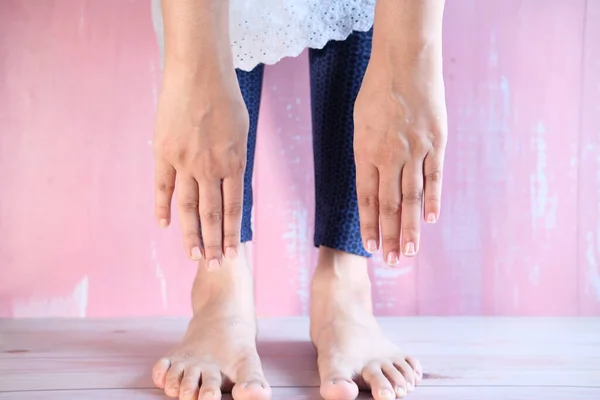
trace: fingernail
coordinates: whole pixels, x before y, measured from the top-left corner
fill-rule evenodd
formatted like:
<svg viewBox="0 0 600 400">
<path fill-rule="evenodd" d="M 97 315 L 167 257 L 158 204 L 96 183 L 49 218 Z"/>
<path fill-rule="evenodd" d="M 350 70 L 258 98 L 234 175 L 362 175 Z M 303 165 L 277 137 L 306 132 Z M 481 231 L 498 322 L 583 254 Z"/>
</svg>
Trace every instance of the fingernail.
<svg viewBox="0 0 600 400">
<path fill-rule="evenodd" d="M 236 248 L 232 247 L 227 247 L 225 251 L 225 258 L 232 260 L 236 258 L 237 254 L 237 252 Z"/>
<path fill-rule="evenodd" d="M 415 250 L 415 246 L 413 242 L 407 242 L 405 246 L 405 255 L 408 256 L 413 256 L 416 254 Z"/>
<path fill-rule="evenodd" d="M 194 247 L 191 252 L 191 257 L 192 259 L 197 261 L 202 259 L 202 254 L 199 247 Z"/>
<path fill-rule="evenodd" d="M 371 239 L 367 241 L 367 251 L 371 253 L 373 253 L 377 251 L 377 243 L 375 240 Z"/>
<path fill-rule="evenodd" d="M 159 221 L 159 225 L 161 228 L 165 228 L 168 227 L 168 220 L 166 219 L 160 219 Z"/>
<path fill-rule="evenodd" d="M 384 389 L 380 390 L 380 397 L 383 398 L 395 398 L 395 397 L 391 390 L 387 389 Z"/>
<path fill-rule="evenodd" d="M 217 259 L 211 259 L 208 264 L 208 268 L 209 270 L 213 270 L 219 268 L 220 264 L 219 260 Z"/>
<path fill-rule="evenodd" d="M 430 212 L 427 216 L 426 222 L 430 224 L 434 224 L 436 221 L 436 215 L 434 213 Z"/>
<path fill-rule="evenodd" d="M 397 386 L 395 390 L 396 394 L 398 397 L 402 397 L 406 395 L 406 391 L 403 387 L 399 386 Z"/>
<path fill-rule="evenodd" d="M 389 252 L 387 258 L 387 264 L 392 266 L 398 264 L 398 256 L 396 252 Z"/>
</svg>

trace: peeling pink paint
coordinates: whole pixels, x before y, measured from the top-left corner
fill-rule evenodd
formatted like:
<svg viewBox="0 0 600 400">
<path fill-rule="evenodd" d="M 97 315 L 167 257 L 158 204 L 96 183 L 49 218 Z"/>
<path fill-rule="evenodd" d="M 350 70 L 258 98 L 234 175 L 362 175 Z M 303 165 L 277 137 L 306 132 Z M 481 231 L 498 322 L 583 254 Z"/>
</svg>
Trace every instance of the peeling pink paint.
<svg viewBox="0 0 600 400">
<path fill-rule="evenodd" d="M 378 314 L 600 315 L 600 45 L 600 2 L 580 0 L 547 0 L 541 8 L 537 0 L 476 1 L 448 1 L 445 28 L 445 68 L 450 129 L 442 220 L 435 226 L 424 226 L 421 255 L 389 270 L 377 256 L 371 261 L 375 307 Z M 0 317 L 41 316 L 117 316 L 189 314 L 189 291 L 195 268 L 183 253 L 177 219 L 172 229 L 159 231 L 153 219 L 152 127 L 160 80 L 160 59 L 152 25 L 149 1 L 7 0 L 0 2 L 0 180 Z M 258 308 L 261 315 L 295 315 L 307 313 L 309 280 L 317 257 L 312 245 L 314 201 L 307 60 L 305 55 L 267 68 L 255 168 L 255 241 L 252 252 Z"/>
</svg>

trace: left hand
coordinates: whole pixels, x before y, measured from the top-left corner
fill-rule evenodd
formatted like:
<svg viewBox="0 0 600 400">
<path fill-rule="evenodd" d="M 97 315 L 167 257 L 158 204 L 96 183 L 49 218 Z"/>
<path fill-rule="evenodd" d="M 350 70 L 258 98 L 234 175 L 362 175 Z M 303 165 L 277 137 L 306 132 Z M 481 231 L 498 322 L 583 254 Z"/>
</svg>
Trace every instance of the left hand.
<svg viewBox="0 0 600 400">
<path fill-rule="evenodd" d="M 434 223 L 439 219 L 442 184 L 442 171 L 447 135 L 447 120 L 441 54 L 437 51 L 426 52 L 395 62 L 373 54 L 355 104 L 354 118 L 355 126 L 354 146 L 357 180 L 357 190 L 362 238 L 365 248 L 372 253 L 380 248 L 379 238 L 381 229 L 382 247 L 384 258 L 388 265 L 397 265 L 401 253 L 412 257 L 418 252 L 421 214 L 428 223 Z"/>
</svg>

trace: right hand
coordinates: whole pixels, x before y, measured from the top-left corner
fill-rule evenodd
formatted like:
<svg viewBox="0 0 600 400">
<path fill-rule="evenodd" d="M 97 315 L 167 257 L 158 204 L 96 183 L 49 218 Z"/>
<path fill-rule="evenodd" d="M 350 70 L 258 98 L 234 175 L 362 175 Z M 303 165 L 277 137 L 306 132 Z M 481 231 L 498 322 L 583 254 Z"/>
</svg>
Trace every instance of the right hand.
<svg viewBox="0 0 600 400">
<path fill-rule="evenodd" d="M 224 253 L 226 258 L 236 258 L 240 240 L 243 194 L 243 181 L 246 163 L 247 141 L 249 123 L 248 114 L 235 77 L 200 82 L 190 74 L 190 78 L 184 78 L 185 74 L 165 71 L 164 85 L 159 100 L 154 141 L 156 196 L 156 216 L 161 227 L 167 227 L 171 220 L 171 201 L 177 180 L 177 202 L 184 241 L 189 257 L 195 261 L 205 257 L 209 269 L 219 267 Z"/>
</svg>

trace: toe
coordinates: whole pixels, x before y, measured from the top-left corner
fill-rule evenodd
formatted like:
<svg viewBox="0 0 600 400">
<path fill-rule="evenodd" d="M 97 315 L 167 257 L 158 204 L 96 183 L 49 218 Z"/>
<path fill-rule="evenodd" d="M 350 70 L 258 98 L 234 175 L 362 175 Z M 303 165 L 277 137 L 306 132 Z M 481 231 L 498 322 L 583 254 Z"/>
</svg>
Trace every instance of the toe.
<svg viewBox="0 0 600 400">
<path fill-rule="evenodd" d="M 162 358 L 157 361 L 153 368 L 152 373 L 152 378 L 154 383 L 158 388 L 163 389 L 165 388 L 165 381 L 166 375 L 171 363 L 168 358 Z"/>
<path fill-rule="evenodd" d="M 411 366 L 414 372 L 416 383 L 417 385 L 423 378 L 423 370 L 421 364 L 419 360 L 412 356 L 407 356 L 406 359 L 407 363 Z"/>
<path fill-rule="evenodd" d="M 232 391 L 233 399 L 240 400 L 267 400 L 271 398 L 271 390 L 264 376 L 260 360 L 257 354 L 253 354 L 240 361 L 236 376 L 235 384 Z"/>
<path fill-rule="evenodd" d="M 391 400 L 396 398 L 395 390 L 390 382 L 382 372 L 381 366 L 374 364 L 370 364 L 362 370 L 362 378 L 370 386 L 372 395 L 375 400 Z"/>
<path fill-rule="evenodd" d="M 322 379 L 320 389 L 321 397 L 325 400 L 353 400 L 357 398 L 359 391 L 358 387 L 352 379 L 345 377 L 333 376 L 325 380 Z"/>
<path fill-rule="evenodd" d="M 221 391 L 222 379 L 220 371 L 216 369 L 205 369 L 202 373 L 202 382 L 199 393 L 198 400 L 219 400 L 221 397 Z"/>
<path fill-rule="evenodd" d="M 411 365 L 407 361 L 403 359 L 393 361 L 395 366 L 404 377 L 406 381 L 407 392 L 411 392 L 415 387 L 417 383 L 415 373 Z"/>
<path fill-rule="evenodd" d="M 318 366 L 321 382 L 320 393 L 324 400 L 353 400 L 357 398 L 359 391 L 358 387 L 352 379 L 353 374 L 352 370 L 347 367 L 349 363 L 342 360 L 335 361 L 336 357 L 324 357 L 320 356 Z"/>
<path fill-rule="evenodd" d="M 175 362 L 177 363 L 172 363 L 166 375 L 165 388 L 165 392 L 167 396 L 175 398 L 179 396 L 179 391 L 181 384 L 181 380 L 183 376 L 184 370 L 184 363 Z"/>
<path fill-rule="evenodd" d="M 180 386 L 179 397 L 180 400 L 196 400 L 199 387 L 199 382 L 201 373 L 201 369 L 198 367 L 187 367 L 184 371 Z"/>
<path fill-rule="evenodd" d="M 406 381 L 404 377 L 400 372 L 393 364 L 389 363 L 382 364 L 382 370 L 384 374 L 394 389 L 396 396 L 400 398 L 405 396 L 407 393 L 407 385 Z"/>
</svg>

